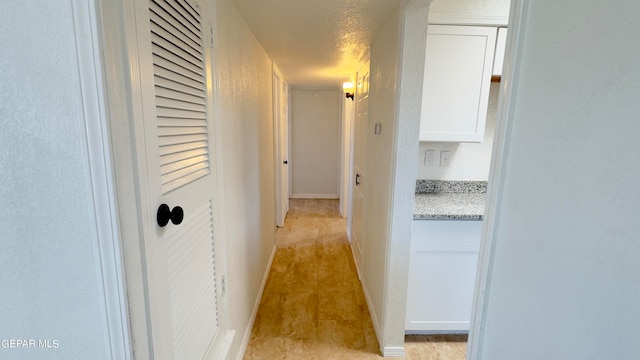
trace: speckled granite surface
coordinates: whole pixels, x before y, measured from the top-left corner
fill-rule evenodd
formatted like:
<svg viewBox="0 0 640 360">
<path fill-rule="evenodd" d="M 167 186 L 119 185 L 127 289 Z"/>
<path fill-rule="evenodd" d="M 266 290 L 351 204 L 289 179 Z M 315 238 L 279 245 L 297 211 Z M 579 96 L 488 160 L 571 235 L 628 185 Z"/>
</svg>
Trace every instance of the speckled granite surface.
<svg viewBox="0 0 640 360">
<path fill-rule="evenodd" d="M 426 180 L 418 180 L 416 184 L 416 193 L 414 207 L 414 220 L 482 220 L 484 212 L 487 181 L 448 181 Z"/>
</svg>

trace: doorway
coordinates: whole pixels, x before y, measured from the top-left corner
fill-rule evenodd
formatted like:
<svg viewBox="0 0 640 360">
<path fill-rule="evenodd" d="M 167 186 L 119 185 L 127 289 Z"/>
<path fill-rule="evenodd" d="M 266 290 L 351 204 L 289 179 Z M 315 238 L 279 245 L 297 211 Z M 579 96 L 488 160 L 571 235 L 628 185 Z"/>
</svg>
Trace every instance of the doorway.
<svg viewBox="0 0 640 360">
<path fill-rule="evenodd" d="M 289 208 L 290 187 L 289 144 L 289 88 L 279 71 L 275 65 L 273 67 L 273 111 L 274 131 L 275 137 L 274 141 L 275 151 L 275 182 L 276 226 L 280 227 L 284 226 L 285 219 Z"/>
<path fill-rule="evenodd" d="M 342 93 L 337 90 L 315 90 L 293 89 L 291 95 L 292 116 L 291 121 L 291 141 L 292 145 L 291 154 L 291 175 L 292 181 L 291 198 L 306 199 L 338 199 L 340 192 L 339 188 L 340 172 L 340 104 Z"/>
</svg>

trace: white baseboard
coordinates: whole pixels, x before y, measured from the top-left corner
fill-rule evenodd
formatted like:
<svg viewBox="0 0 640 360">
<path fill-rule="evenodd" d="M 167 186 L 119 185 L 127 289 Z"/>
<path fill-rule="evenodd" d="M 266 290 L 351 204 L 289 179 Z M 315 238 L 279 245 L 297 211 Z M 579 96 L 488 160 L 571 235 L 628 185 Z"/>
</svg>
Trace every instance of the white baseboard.
<svg viewBox="0 0 640 360">
<path fill-rule="evenodd" d="M 383 343 L 382 341 L 380 323 L 375 313 L 370 309 L 373 309 L 372 305 L 371 298 L 365 284 L 360 277 L 361 286 L 362 286 L 365 297 L 376 336 L 380 345 Z M 389 347 L 382 347 L 381 350 L 383 357 L 388 357 L 392 358 L 397 357 L 402 358 L 406 357 L 405 348 L 404 346 L 400 347 Z"/>
<path fill-rule="evenodd" d="M 381 337 L 382 332 L 380 327 L 380 323 L 375 313 L 370 309 L 373 309 L 371 298 L 368 291 L 364 281 L 360 277 L 360 282 L 362 287 L 365 298 L 369 312 L 373 325 L 375 334 L 379 344 L 382 344 L 382 335 Z M 384 349 L 382 349 L 383 353 L 384 355 Z"/>
<path fill-rule="evenodd" d="M 216 337 L 220 339 L 212 343 L 206 353 L 204 359 L 209 360 L 223 359 L 227 359 L 232 344 L 235 337 L 235 330 L 228 330 L 221 334 Z M 211 350 L 215 348 L 215 351 Z"/>
<path fill-rule="evenodd" d="M 290 195 L 290 198 L 297 199 L 339 199 L 339 195 L 337 194 L 320 194 L 300 193 L 295 193 Z"/>
<path fill-rule="evenodd" d="M 277 247 L 274 244 L 266 270 L 264 275 L 259 292 L 256 298 L 250 319 L 248 326 L 245 330 L 237 356 L 236 360 L 242 360 L 250 339 L 252 329 L 254 325 L 258 310 L 262 297 L 270 271 Z"/>
<path fill-rule="evenodd" d="M 395 357 L 402 358 L 406 357 L 405 348 L 403 347 L 384 347 L 383 350 L 383 357 Z"/>
<path fill-rule="evenodd" d="M 362 284 L 362 278 L 360 272 L 360 265 L 356 260 L 353 244 L 348 236 L 349 239 L 351 252 L 355 266 L 357 275 L 362 287 L 363 287 L 363 294 L 364 292 L 364 287 Z"/>
</svg>

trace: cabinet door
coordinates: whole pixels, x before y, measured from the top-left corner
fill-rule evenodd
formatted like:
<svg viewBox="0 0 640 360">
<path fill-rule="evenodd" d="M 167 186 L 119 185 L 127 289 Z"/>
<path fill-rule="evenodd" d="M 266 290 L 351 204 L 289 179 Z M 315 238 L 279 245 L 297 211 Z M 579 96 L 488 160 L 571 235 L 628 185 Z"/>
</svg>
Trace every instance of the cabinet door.
<svg viewBox="0 0 640 360">
<path fill-rule="evenodd" d="M 443 221 L 419 220 L 413 222 L 413 232 L 412 236 L 405 330 L 409 333 L 424 331 L 428 331 L 445 333 L 449 332 L 468 331 L 469 327 L 482 225 L 482 221 Z"/>
<path fill-rule="evenodd" d="M 498 30 L 497 39 L 493 69 L 493 76 L 501 76 L 504 64 L 504 59 L 506 47 L 507 28 L 499 28 Z"/>
<path fill-rule="evenodd" d="M 427 38 L 423 93 L 423 102 L 420 131 L 420 141 L 471 142 L 479 142 L 483 141 L 497 31 L 496 27 L 487 27 L 437 25 L 429 25 Z"/>
</svg>

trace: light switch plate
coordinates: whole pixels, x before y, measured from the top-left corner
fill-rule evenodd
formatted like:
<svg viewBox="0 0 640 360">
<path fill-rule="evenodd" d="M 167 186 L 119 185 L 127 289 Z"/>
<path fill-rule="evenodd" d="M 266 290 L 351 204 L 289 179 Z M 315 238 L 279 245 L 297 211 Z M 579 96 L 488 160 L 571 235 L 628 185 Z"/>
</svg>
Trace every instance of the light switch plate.
<svg viewBox="0 0 640 360">
<path fill-rule="evenodd" d="M 449 151 L 441 151 L 440 154 L 440 166 L 443 167 L 449 167 L 450 162 L 451 152 Z"/>
<path fill-rule="evenodd" d="M 426 150 L 425 152 L 424 165 L 429 166 L 435 166 L 436 152 L 436 150 Z"/>
</svg>

